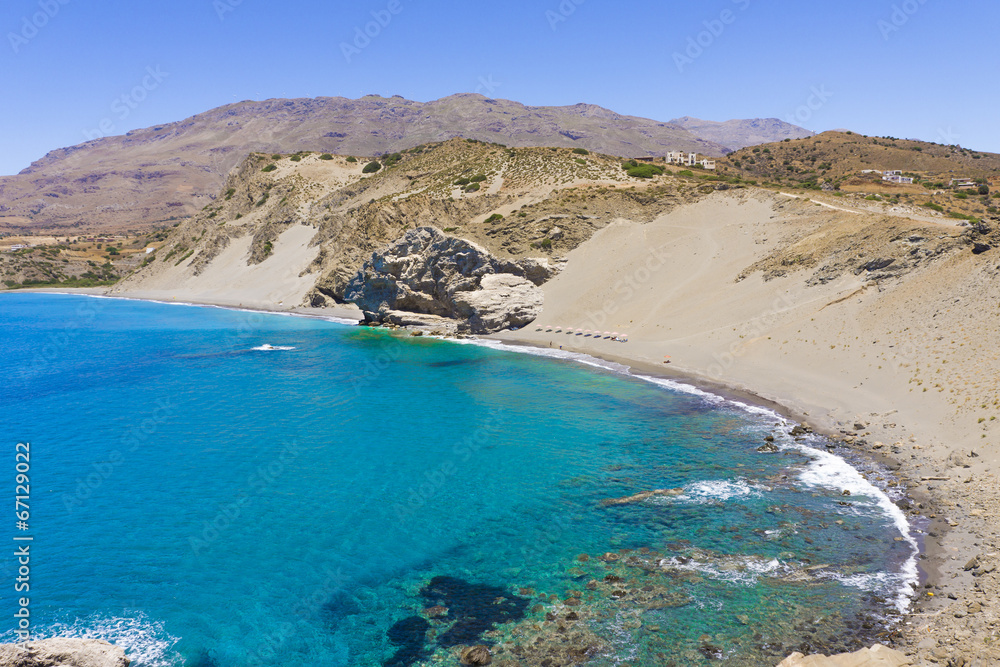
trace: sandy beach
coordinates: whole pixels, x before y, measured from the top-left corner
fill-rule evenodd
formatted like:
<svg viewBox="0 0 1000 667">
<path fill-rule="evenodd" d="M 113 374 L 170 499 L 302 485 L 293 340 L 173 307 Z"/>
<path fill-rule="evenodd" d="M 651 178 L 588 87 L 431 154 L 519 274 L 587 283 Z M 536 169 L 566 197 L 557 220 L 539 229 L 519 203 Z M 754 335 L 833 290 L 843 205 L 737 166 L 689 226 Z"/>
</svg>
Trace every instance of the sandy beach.
<svg viewBox="0 0 1000 667">
<path fill-rule="evenodd" d="M 504 342 L 580 352 L 627 365 L 638 372 L 671 377 L 770 406 L 892 469 L 914 504 L 905 506 L 922 546 L 922 587 L 914 592 L 914 607 L 893 643 L 916 665 L 991 665 L 1000 662 L 998 615 L 998 464 L 1000 431 L 1000 332 L 996 327 L 1000 289 L 998 258 L 959 249 L 935 250 L 957 240 L 962 230 L 950 224 L 860 213 L 756 190 L 718 193 L 643 224 L 620 219 L 568 254 L 565 271 L 544 285 L 545 308 L 533 326 L 492 336 Z M 261 272 L 229 281 L 242 254 L 225 255 L 202 278 L 179 278 L 175 288 L 82 290 L 116 297 L 188 302 L 358 320 L 362 317 L 355 307 L 303 308 L 298 305 L 312 282 L 301 270 L 313 259 L 306 232 L 293 229 L 275 247 L 285 279 L 276 283 Z M 899 258 L 923 257 L 895 274 L 855 268 L 859 256 L 877 267 L 888 248 Z M 628 335 L 628 342 L 615 341 L 604 332 Z"/>
<path fill-rule="evenodd" d="M 545 308 L 536 325 L 495 336 L 508 342 L 565 349 L 617 361 L 640 372 L 674 376 L 716 391 L 735 392 L 770 403 L 843 444 L 887 463 L 915 503 L 909 512 L 912 520 L 930 522 L 920 536 L 924 551 L 919 562 L 926 583 L 914 595 L 916 604 L 904 627 L 900 645 L 916 664 L 988 665 L 1000 662 L 996 568 L 998 547 L 997 518 L 998 402 L 997 260 L 959 251 L 899 277 L 874 281 L 866 274 L 845 273 L 823 284 L 809 284 L 810 270 L 795 270 L 769 280 L 745 268 L 792 245 L 871 224 L 904 228 L 911 239 L 950 233 L 921 221 L 873 219 L 800 201 L 780 202 L 767 197 L 718 195 L 643 225 L 625 222 L 607 227 L 570 255 L 567 270 L 545 286 Z M 604 332 L 628 334 L 628 343 L 611 340 Z M 600 337 L 575 330 L 600 330 Z"/>
</svg>

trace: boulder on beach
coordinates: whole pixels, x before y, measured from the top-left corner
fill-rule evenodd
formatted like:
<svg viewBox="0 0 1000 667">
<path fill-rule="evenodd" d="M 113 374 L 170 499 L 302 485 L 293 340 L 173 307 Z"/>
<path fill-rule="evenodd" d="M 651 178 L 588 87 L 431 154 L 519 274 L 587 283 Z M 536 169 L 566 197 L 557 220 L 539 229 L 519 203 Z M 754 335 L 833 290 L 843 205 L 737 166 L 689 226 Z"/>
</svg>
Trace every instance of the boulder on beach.
<svg viewBox="0 0 1000 667">
<path fill-rule="evenodd" d="M 72 638 L 52 638 L 43 640 L 31 641 L 22 644 L 0 644 L 0 665 L 7 667 L 128 667 L 130 663 L 123 649 L 103 640 Z"/>
<path fill-rule="evenodd" d="M 881 645 L 876 645 L 871 648 L 865 648 L 853 653 L 830 656 L 819 655 L 805 656 L 800 653 L 794 653 L 780 663 L 777 667 L 906 667 L 913 664 L 907 656 L 900 652 Z"/>
</svg>

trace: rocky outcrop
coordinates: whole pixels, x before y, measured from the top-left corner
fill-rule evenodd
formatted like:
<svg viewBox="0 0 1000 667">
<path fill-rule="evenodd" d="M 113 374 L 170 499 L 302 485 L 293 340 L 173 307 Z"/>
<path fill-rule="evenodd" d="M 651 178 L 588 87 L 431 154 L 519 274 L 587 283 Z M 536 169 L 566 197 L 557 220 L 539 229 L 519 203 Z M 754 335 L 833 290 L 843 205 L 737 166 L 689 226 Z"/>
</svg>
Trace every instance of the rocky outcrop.
<svg viewBox="0 0 1000 667">
<path fill-rule="evenodd" d="M 458 330 L 481 334 L 525 326 L 536 318 L 542 307 L 543 294 L 539 287 L 556 273 L 546 260 L 524 259 L 515 261 L 499 259 L 475 243 L 446 234 L 434 227 L 422 227 L 411 231 L 382 250 L 375 252 L 344 290 L 344 300 L 359 305 L 369 322 L 397 322 L 400 311 L 456 320 Z"/>
<path fill-rule="evenodd" d="M 93 639 L 65 638 L 52 638 L 21 644 L 0 644 L 0 666 L 5 667 L 127 667 L 130 663 L 123 649 L 105 641 Z"/>
<path fill-rule="evenodd" d="M 853 653 L 831 656 L 813 655 L 807 657 L 800 653 L 794 653 L 780 663 L 777 667 L 904 667 L 914 664 L 903 653 L 886 647 L 882 645 L 876 645 L 869 649 L 867 648 Z"/>
</svg>

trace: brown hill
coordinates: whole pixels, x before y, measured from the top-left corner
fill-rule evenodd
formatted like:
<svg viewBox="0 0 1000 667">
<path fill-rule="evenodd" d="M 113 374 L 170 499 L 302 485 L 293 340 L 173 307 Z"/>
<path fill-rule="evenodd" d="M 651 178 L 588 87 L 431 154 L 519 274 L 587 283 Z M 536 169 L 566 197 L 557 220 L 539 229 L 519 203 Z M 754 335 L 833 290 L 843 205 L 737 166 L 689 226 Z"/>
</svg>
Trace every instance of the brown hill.
<svg viewBox="0 0 1000 667">
<path fill-rule="evenodd" d="M 1000 175 L 1000 155 L 921 141 L 859 135 L 851 132 L 828 131 L 815 136 L 740 149 L 720 161 L 723 170 L 747 178 L 757 178 L 774 182 L 804 183 L 842 183 L 856 176 L 864 170 L 901 170 L 923 181 L 946 181 L 947 185 L 952 177 L 992 179 Z"/>
<path fill-rule="evenodd" d="M 424 103 L 393 97 L 278 99 L 230 104 L 175 123 L 169 123 L 50 152 L 18 175 L 0 178 L 0 230 L 21 231 L 89 229 L 116 230 L 156 227 L 191 215 L 210 202 L 231 169 L 252 152 L 281 153 L 309 150 L 345 155 L 376 155 L 459 136 L 516 146 L 573 146 L 613 155 L 638 156 L 682 149 L 719 157 L 727 151 L 724 146 L 699 138 L 678 125 L 620 114 L 594 105 L 581 104 L 564 107 L 530 107 L 515 102 L 465 94 Z"/>
</svg>

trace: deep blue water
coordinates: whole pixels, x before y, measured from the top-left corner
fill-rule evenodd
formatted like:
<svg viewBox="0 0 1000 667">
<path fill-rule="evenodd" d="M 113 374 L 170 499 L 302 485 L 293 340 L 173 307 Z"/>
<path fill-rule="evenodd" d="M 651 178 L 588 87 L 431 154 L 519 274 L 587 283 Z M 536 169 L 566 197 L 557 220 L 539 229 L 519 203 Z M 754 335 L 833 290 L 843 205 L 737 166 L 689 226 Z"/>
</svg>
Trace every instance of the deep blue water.
<svg viewBox="0 0 1000 667">
<path fill-rule="evenodd" d="M 125 645 L 136 665 L 371 665 L 416 663 L 457 643 L 516 644 L 520 637 L 551 639 L 565 614 L 574 612 L 589 664 L 693 664 L 720 656 L 732 664 L 760 664 L 760 656 L 802 645 L 825 646 L 837 628 L 846 645 L 871 619 L 902 604 L 897 591 L 912 574 L 912 546 L 890 501 L 840 460 L 787 437 L 788 426 L 772 413 L 579 363 L 443 341 L 406 338 L 321 320 L 208 308 L 58 295 L 0 294 L 0 365 L 4 388 L 0 401 L 8 496 L 13 496 L 14 444 L 31 443 L 31 612 L 35 633 L 99 636 Z M 15 562 L 1 561 L 4 619 L 13 618 Z M 675 487 L 683 491 L 617 505 L 601 501 Z M 765 455 L 755 450 L 773 432 L 783 451 Z M 450 608 L 444 616 L 421 611 L 437 603 Z M 4 641 L 14 640 L 9 619 L 0 629 Z M 254 350 L 266 344 L 294 349 Z M 644 599 L 663 594 L 670 604 Z"/>
</svg>

